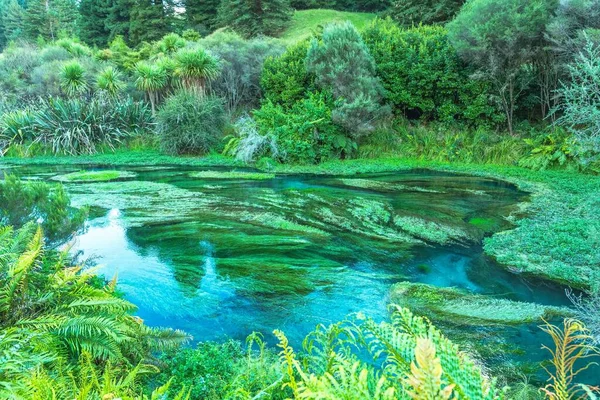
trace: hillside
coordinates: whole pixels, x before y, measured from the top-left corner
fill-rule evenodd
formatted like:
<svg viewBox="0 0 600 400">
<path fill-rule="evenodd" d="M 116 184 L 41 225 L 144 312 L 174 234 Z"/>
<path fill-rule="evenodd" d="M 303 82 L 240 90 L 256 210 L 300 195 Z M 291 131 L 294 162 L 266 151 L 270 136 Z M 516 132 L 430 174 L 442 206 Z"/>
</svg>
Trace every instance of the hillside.
<svg viewBox="0 0 600 400">
<path fill-rule="evenodd" d="M 342 22 L 348 20 L 352 22 L 359 30 L 363 28 L 375 18 L 376 14 L 370 13 L 348 12 L 325 9 L 312 9 L 310 10 L 299 10 L 295 12 L 290 25 L 281 38 L 286 41 L 297 41 L 307 38 L 315 30 L 320 26 L 333 22 Z"/>
</svg>

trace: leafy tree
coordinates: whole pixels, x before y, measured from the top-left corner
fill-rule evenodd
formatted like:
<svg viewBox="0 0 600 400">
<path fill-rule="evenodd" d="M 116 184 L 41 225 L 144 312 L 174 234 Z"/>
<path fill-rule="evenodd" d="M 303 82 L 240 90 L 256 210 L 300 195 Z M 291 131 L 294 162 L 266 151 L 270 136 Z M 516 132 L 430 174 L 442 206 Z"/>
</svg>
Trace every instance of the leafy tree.
<svg viewBox="0 0 600 400">
<path fill-rule="evenodd" d="M 325 27 L 321 40 L 313 39 L 307 53 L 307 69 L 315 75 L 318 86 L 332 92 L 337 103 L 332 115 L 334 121 L 345 128 L 356 138 L 373 130 L 377 122 L 389 115 L 389 108 L 382 105 L 383 95 L 383 89 L 376 75 L 375 62 L 357 30 L 350 22 L 342 24 L 333 24 Z"/>
<path fill-rule="evenodd" d="M 75 96 L 84 93 L 89 89 L 86 76 L 86 71 L 80 63 L 76 61 L 73 61 L 64 65 L 61 72 L 61 87 L 68 96 Z"/>
<path fill-rule="evenodd" d="M 106 21 L 110 11 L 112 0 L 81 0 L 79 3 L 79 11 L 80 17 L 78 23 L 79 31 L 79 38 L 89 45 L 103 47 L 107 45 L 110 34 L 109 26 Z"/>
<path fill-rule="evenodd" d="M 449 43 L 446 28 L 431 26 L 422 26 L 405 29 L 401 28 L 389 19 L 377 19 L 363 33 L 365 42 L 375 60 L 378 75 L 386 91 L 386 98 L 395 108 L 404 113 L 407 117 L 440 120 L 451 122 L 458 120 L 480 123 L 502 120 L 502 112 L 492 105 L 489 100 L 490 95 L 488 85 L 484 82 L 471 79 L 472 69 L 461 60 L 456 51 Z"/>
<path fill-rule="evenodd" d="M 532 62 L 539 53 L 543 44 L 544 31 L 553 10 L 553 1 L 533 0 L 469 0 L 461 10 L 454 21 L 448 24 L 449 36 L 452 44 L 466 61 L 478 67 L 479 74 L 490 80 L 505 112 L 509 133 L 514 134 L 514 117 L 517 101 L 532 79 L 524 71 L 524 66 Z"/>
<path fill-rule="evenodd" d="M 185 0 L 185 14 L 188 26 L 204 34 L 207 34 L 215 30 L 217 26 L 217 16 L 220 0 Z"/>
<path fill-rule="evenodd" d="M 217 32 L 202 40 L 202 45 L 219 60 L 220 72 L 217 77 L 208 83 L 210 92 L 225 99 L 229 111 L 244 109 L 248 110 L 259 106 L 262 96 L 260 81 L 265 62 L 270 56 L 279 55 L 284 52 L 284 46 L 276 40 L 267 38 L 258 38 L 245 40 L 233 32 Z"/>
<path fill-rule="evenodd" d="M 598 160 L 600 156 L 600 47 L 588 39 L 588 43 L 572 63 L 568 65 L 569 80 L 558 89 L 559 104 L 555 112 L 561 116 L 556 120 L 556 124 L 565 127 L 576 139 L 578 146 L 578 156 L 585 163 Z"/>
<path fill-rule="evenodd" d="M 443 24 L 453 19 L 464 3 L 464 0 L 394 0 L 387 13 L 389 16 L 402 25 L 409 27 L 421 24 L 425 25 L 438 24 Z"/>
<path fill-rule="evenodd" d="M 222 0 L 218 12 L 218 20 L 221 25 L 230 27 L 246 38 L 260 35 L 277 36 L 284 30 L 291 20 L 292 10 L 288 0 Z"/>
<path fill-rule="evenodd" d="M 124 84 L 121 77 L 122 77 L 121 73 L 116 68 L 112 67 L 108 67 L 99 73 L 96 81 L 96 85 L 99 90 L 104 91 L 110 96 L 115 97 L 122 91 Z"/>
</svg>

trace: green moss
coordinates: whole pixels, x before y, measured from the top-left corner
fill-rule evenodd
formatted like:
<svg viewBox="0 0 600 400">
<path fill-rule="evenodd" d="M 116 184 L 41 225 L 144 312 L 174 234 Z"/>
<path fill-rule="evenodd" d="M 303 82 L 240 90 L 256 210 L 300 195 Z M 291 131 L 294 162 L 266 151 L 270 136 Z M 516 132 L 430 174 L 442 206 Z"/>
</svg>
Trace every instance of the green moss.
<svg viewBox="0 0 600 400">
<path fill-rule="evenodd" d="M 83 183 L 96 182 L 105 182 L 119 179 L 132 178 L 136 177 L 136 173 L 128 171 L 110 170 L 100 170 L 96 171 L 81 171 L 53 177 L 52 179 L 64 183 L 75 183 L 79 182 Z"/>
<path fill-rule="evenodd" d="M 430 285 L 406 282 L 401 282 L 394 285 L 391 290 L 390 299 L 392 303 L 402 305 L 410 308 L 437 321 L 444 321 L 462 325 L 508 324 L 506 325 L 540 322 L 558 316 L 568 316 L 572 312 L 567 308 L 548 306 L 538 304 L 491 298 L 487 296 L 472 294 L 453 288 L 441 288 Z"/>
<path fill-rule="evenodd" d="M 229 171 L 201 171 L 197 172 L 193 172 L 188 175 L 193 178 L 208 179 L 230 179 L 253 180 L 267 180 L 275 178 L 275 174 L 259 172 L 230 171 Z"/>
<path fill-rule="evenodd" d="M 448 244 L 452 242 L 457 242 L 469 240 L 468 236 L 465 232 L 458 228 L 419 218 L 408 216 L 400 216 L 396 215 L 393 221 L 396 226 L 415 237 L 422 239 L 429 242 L 444 244 Z"/>
</svg>

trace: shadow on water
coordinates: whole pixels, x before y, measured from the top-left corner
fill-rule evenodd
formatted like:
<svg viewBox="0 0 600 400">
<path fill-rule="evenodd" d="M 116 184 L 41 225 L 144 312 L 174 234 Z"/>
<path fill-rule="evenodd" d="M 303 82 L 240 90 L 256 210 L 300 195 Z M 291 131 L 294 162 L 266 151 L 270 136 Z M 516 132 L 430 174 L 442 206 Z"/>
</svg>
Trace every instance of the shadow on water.
<svg viewBox="0 0 600 400">
<path fill-rule="evenodd" d="M 186 330 L 197 340 L 217 340 L 227 337 L 242 339 L 252 331 L 270 332 L 275 328 L 284 330 L 295 346 L 317 323 L 333 323 L 358 310 L 379 320 L 386 317 L 390 286 L 400 280 L 459 289 L 491 297 L 561 306 L 569 304 L 562 287 L 544 282 L 528 280 L 503 269 L 482 252 L 483 237 L 512 226 L 505 220 L 528 196 L 513 185 L 491 179 L 423 170 L 371 175 L 339 176 L 280 176 L 267 180 L 191 178 L 194 169 L 177 167 L 162 168 L 134 167 L 136 178 L 107 182 L 66 184 L 75 205 L 91 205 L 95 211 L 84 233 L 78 236 L 75 249 L 88 256 L 97 256 L 101 271 L 108 277 L 118 273 L 120 288 L 138 308 L 138 313 L 149 325 L 168 326 Z M 509 350 L 511 361 L 536 364 L 548 356 L 539 349 L 548 340 L 536 325 L 481 327 L 450 327 L 451 336 L 467 335 L 467 339 Z M 17 167 L 13 171 L 28 178 L 47 179 L 57 174 L 72 172 L 78 167 Z M 498 353 L 482 354 L 492 365 L 506 362 Z"/>
</svg>

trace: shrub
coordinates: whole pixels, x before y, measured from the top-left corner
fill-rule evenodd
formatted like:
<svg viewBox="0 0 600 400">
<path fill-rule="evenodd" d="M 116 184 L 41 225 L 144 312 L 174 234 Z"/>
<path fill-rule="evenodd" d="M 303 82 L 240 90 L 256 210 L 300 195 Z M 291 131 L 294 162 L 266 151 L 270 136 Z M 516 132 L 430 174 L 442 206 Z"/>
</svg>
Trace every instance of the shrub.
<svg viewBox="0 0 600 400">
<path fill-rule="evenodd" d="M 84 93 L 88 88 L 86 76 L 86 72 L 81 64 L 77 60 L 64 65 L 61 71 L 61 87 L 66 94 L 70 96 L 73 96 Z"/>
<path fill-rule="evenodd" d="M 11 142 L 15 144 L 25 143 L 30 140 L 46 145 L 56 154 L 92 154 L 97 152 L 100 146 L 106 146 L 112 149 L 126 138 L 140 132 L 149 131 L 152 124 L 151 114 L 147 107 L 143 104 L 135 102 L 130 98 L 120 99 L 112 99 L 102 96 L 95 96 L 88 100 L 76 99 L 52 99 L 44 100 L 38 103 L 35 110 L 15 112 L 1 119 L 2 131 L 7 135 L 11 135 Z"/>
<path fill-rule="evenodd" d="M 209 82 L 209 89 L 215 95 L 225 99 L 228 110 L 233 111 L 239 109 L 249 109 L 258 107 L 262 94 L 260 84 L 261 75 L 267 58 L 280 55 L 285 49 L 280 42 L 266 38 L 260 38 L 245 40 L 235 33 L 225 32 L 218 32 L 201 41 L 201 45 L 205 48 L 219 60 L 220 72 L 216 78 Z"/>
<path fill-rule="evenodd" d="M 333 99 L 331 95 L 325 92 L 317 92 L 296 103 L 291 109 L 287 110 L 282 107 L 267 101 L 260 109 L 255 111 L 254 116 L 259 128 L 259 133 L 264 136 L 274 135 L 279 151 L 279 159 L 291 162 L 310 163 L 318 163 L 331 158 L 349 155 L 356 147 L 356 143 L 349 139 L 343 129 L 333 123 L 332 118 Z"/>
<path fill-rule="evenodd" d="M 286 108 L 290 108 L 298 101 L 306 97 L 307 93 L 315 90 L 315 79 L 314 74 L 308 72 L 306 68 L 306 58 L 310 42 L 308 41 L 302 41 L 287 48 L 285 52 L 280 56 L 271 56 L 266 59 L 263 68 L 260 85 L 263 91 L 264 98 L 268 101 Z"/>
<path fill-rule="evenodd" d="M 167 99 L 158 112 L 156 118 L 160 144 L 163 151 L 172 154 L 205 154 L 215 147 L 220 142 L 226 121 L 222 100 L 214 97 L 203 96 L 187 90 L 182 90 Z"/>
<path fill-rule="evenodd" d="M 490 93 L 486 83 L 472 79 L 472 71 L 461 60 L 449 41 L 444 27 L 421 26 L 403 30 L 389 19 L 384 20 L 378 19 L 373 22 L 363 34 L 365 42 L 374 58 L 377 66 L 377 73 L 386 91 L 386 99 L 398 110 L 410 118 L 435 119 L 449 122 L 460 120 L 475 124 L 495 122 L 503 119 L 502 113 L 490 102 Z"/>
<path fill-rule="evenodd" d="M 0 221 L 0 225 L 4 226 L 9 225 L 18 230 L 31 220 L 37 220 L 43 227 L 49 240 L 53 243 L 62 243 L 83 227 L 87 211 L 76 209 L 70 205 L 70 200 L 62 185 L 51 186 L 42 182 L 24 182 L 11 175 L 5 175 L 4 180 L 0 182 Z"/>
<path fill-rule="evenodd" d="M 258 132 L 258 127 L 255 121 L 250 116 L 244 115 L 235 123 L 235 129 L 237 136 L 231 137 L 222 153 L 233 156 L 238 159 L 246 163 L 250 163 L 255 161 L 259 158 L 268 155 L 272 157 L 279 157 L 279 152 L 275 138 L 272 134 L 262 135 Z"/>
<path fill-rule="evenodd" d="M 375 63 L 356 28 L 349 22 L 343 24 L 333 24 L 326 27 L 320 40 L 313 39 L 309 47 L 306 61 L 308 71 L 315 74 L 317 83 L 322 89 L 330 90 L 337 101 L 332 117 L 336 123 L 343 127 L 355 138 L 362 136 L 372 131 L 377 123 L 389 114 L 389 109 L 381 104 L 383 91 L 375 72 Z"/>
</svg>

